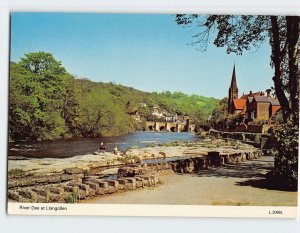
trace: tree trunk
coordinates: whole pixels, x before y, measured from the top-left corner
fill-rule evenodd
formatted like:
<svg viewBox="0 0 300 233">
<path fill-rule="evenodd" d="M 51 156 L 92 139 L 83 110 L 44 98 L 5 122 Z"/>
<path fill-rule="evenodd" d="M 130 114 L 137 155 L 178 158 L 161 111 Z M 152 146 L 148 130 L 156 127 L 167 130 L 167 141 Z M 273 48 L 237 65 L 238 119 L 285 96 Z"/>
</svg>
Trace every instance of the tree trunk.
<svg viewBox="0 0 300 233">
<path fill-rule="evenodd" d="M 282 57 L 281 59 L 280 39 L 279 28 L 276 16 L 271 16 L 271 40 L 273 44 L 272 45 L 272 53 L 271 57 L 273 64 L 274 62 L 275 73 L 273 78 L 275 90 L 276 95 L 281 106 L 282 112 L 282 114 L 284 122 L 286 121 L 291 112 L 291 111 L 288 100 L 284 92 L 282 78 L 281 65 Z"/>
<path fill-rule="evenodd" d="M 291 109 L 292 113 L 296 113 L 294 114 L 295 119 L 294 119 L 296 123 L 298 123 L 299 117 L 299 79 L 300 77 L 298 64 L 299 60 L 299 54 L 298 47 L 299 45 L 300 17 L 296 16 L 287 16 L 286 18 L 287 34 L 288 47 L 288 51 L 289 79 L 289 85 L 290 93 Z"/>
</svg>

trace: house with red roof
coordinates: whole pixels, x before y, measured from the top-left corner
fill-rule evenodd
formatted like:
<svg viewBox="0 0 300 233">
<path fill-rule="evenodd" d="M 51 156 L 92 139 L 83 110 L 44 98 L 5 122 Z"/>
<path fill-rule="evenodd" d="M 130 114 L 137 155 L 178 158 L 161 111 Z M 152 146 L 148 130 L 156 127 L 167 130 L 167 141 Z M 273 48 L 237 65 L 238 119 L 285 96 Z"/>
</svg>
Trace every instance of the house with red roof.
<svg viewBox="0 0 300 233">
<path fill-rule="evenodd" d="M 270 95 L 271 89 L 266 90 L 267 95 L 263 92 L 252 92 L 251 90 L 249 94 L 244 94 L 240 97 L 238 97 L 238 88 L 236 78 L 235 64 L 233 70 L 231 82 L 229 89 L 228 102 L 228 114 L 239 115 L 245 120 L 250 121 L 256 120 L 254 119 L 261 120 L 267 120 L 274 116 L 281 108 L 280 104 L 277 98 Z"/>
</svg>

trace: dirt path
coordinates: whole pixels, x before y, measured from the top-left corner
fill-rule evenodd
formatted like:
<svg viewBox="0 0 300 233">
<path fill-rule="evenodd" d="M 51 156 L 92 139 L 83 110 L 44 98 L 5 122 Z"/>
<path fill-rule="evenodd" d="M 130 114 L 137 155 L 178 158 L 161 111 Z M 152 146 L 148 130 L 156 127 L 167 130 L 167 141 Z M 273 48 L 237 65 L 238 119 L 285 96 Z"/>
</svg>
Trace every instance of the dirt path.
<svg viewBox="0 0 300 233">
<path fill-rule="evenodd" d="M 179 204 L 184 205 L 188 204 L 207 205 L 230 205 L 275 206 L 293 206 L 297 205 L 297 192 L 290 192 L 274 190 L 267 185 L 263 176 L 273 165 L 273 157 L 262 157 L 262 158 L 224 167 L 220 167 L 209 171 L 204 171 L 198 174 L 177 174 L 164 176 L 160 177 L 163 183 L 158 187 L 151 190 L 139 190 L 95 198 L 95 199 L 83 202 L 84 203 L 98 203 L 121 204 Z"/>
</svg>

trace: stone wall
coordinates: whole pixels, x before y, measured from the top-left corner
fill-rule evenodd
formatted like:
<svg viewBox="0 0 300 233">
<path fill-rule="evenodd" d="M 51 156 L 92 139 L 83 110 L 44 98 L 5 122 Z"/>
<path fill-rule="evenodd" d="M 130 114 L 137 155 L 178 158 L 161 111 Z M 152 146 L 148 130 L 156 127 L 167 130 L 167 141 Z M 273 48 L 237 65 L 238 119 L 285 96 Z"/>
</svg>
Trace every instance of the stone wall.
<svg viewBox="0 0 300 233">
<path fill-rule="evenodd" d="M 257 133 L 262 133 L 262 130 L 263 126 L 261 125 L 249 124 L 248 127 L 248 132 Z"/>
<path fill-rule="evenodd" d="M 110 179 L 97 174 L 91 175 L 86 173 L 82 170 L 78 168 L 73 168 L 65 169 L 63 173 L 59 174 L 39 176 L 31 176 L 10 178 L 8 182 L 8 199 L 18 202 L 48 203 L 52 202 L 56 203 L 77 202 L 81 200 L 93 198 L 97 196 L 106 195 L 150 187 L 155 187 L 159 182 L 159 176 L 174 173 L 190 173 L 197 172 L 214 167 L 224 166 L 227 164 L 235 164 L 243 161 L 257 158 L 263 155 L 261 150 L 244 151 L 246 152 L 221 154 L 216 151 L 208 152 L 207 156 L 179 159 L 174 161 L 159 163 L 154 163 L 126 166 L 119 168 L 116 178 Z"/>
<path fill-rule="evenodd" d="M 257 133 L 251 133 L 241 132 L 237 132 L 219 131 L 211 129 L 210 132 L 211 135 L 220 137 L 233 139 L 240 140 L 244 141 L 245 140 L 255 141 L 255 136 L 256 138 Z M 258 135 L 260 135 L 259 133 Z"/>
<path fill-rule="evenodd" d="M 119 192 L 131 191 L 142 188 L 151 187 L 155 187 L 159 182 L 158 177 L 154 174 L 146 173 L 148 174 L 142 173 L 133 177 L 129 177 L 110 179 L 97 176 L 86 176 L 83 171 L 77 168 L 70 169 L 66 169 L 63 174 L 41 176 L 37 177 L 33 176 L 24 177 L 16 179 L 12 179 L 8 181 L 8 198 L 13 201 L 31 203 L 60 203 L 77 202 L 81 200 L 93 198 L 97 196 L 113 194 Z"/>
<path fill-rule="evenodd" d="M 145 164 L 143 168 L 147 171 L 154 171 L 158 174 L 168 174 L 172 172 L 181 173 L 188 173 L 197 172 L 202 170 L 206 170 L 215 167 L 224 166 L 227 164 L 234 164 L 248 160 L 255 159 L 261 157 L 263 152 L 260 150 L 252 150 L 254 151 L 249 151 L 238 153 L 234 153 L 222 154 L 213 151 L 208 153 L 208 156 L 190 158 L 184 159 L 180 159 L 173 161 L 161 163 L 155 163 Z M 126 167 L 124 168 L 120 168 L 119 171 L 123 177 L 131 177 L 134 173 L 138 173 L 140 168 L 130 168 Z"/>
</svg>

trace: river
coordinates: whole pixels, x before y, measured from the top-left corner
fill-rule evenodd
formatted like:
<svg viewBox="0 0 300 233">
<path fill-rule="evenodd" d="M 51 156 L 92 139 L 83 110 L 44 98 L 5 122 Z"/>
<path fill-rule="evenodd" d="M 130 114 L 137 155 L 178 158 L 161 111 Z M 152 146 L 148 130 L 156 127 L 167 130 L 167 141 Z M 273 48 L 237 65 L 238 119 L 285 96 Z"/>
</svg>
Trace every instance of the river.
<svg viewBox="0 0 300 233">
<path fill-rule="evenodd" d="M 176 141 L 194 141 L 199 140 L 198 136 L 194 134 L 186 132 L 177 133 L 175 132 L 136 132 L 125 136 L 112 137 L 104 138 L 89 138 L 67 139 L 63 139 L 51 141 L 35 142 L 31 142 L 9 143 L 9 147 L 8 156 L 21 156 L 31 158 L 63 158 L 72 157 L 78 155 L 90 154 L 98 150 L 100 141 L 104 142 L 108 151 L 112 151 L 116 144 L 120 150 L 125 150 L 134 147 L 146 147 L 150 145 L 158 145 L 164 143 Z"/>
</svg>

